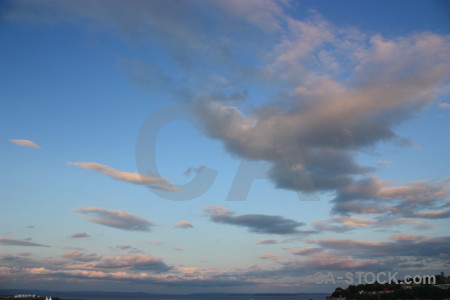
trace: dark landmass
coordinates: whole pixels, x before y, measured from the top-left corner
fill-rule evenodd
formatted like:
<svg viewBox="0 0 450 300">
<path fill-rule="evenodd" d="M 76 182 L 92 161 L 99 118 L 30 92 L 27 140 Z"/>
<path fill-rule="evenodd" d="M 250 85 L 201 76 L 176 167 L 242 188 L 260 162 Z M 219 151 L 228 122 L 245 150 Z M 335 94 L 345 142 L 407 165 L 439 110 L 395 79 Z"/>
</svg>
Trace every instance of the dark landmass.
<svg viewBox="0 0 450 300">
<path fill-rule="evenodd" d="M 426 300 L 439 300 L 450 299 L 450 277 L 445 277 L 444 272 L 439 275 L 436 275 L 436 283 L 432 284 L 407 284 L 401 281 L 397 283 L 382 283 L 367 284 L 351 285 L 344 289 L 339 287 L 326 299 L 329 300 L 337 299 L 342 300 L 401 300 L 405 299 Z"/>
</svg>

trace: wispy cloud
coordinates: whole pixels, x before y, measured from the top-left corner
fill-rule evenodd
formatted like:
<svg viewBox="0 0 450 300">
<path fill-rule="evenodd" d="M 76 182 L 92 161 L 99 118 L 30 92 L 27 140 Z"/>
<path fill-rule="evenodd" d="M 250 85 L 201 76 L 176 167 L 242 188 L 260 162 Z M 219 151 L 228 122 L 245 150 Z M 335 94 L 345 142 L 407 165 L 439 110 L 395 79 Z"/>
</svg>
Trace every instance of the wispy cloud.
<svg viewBox="0 0 450 300">
<path fill-rule="evenodd" d="M 6 238 L 0 238 L 0 244 L 6 246 L 22 246 L 41 247 L 49 247 L 49 246 L 25 240 L 21 240 Z"/>
<path fill-rule="evenodd" d="M 420 235 L 402 234 L 395 234 L 391 236 L 391 239 L 398 241 L 411 241 L 411 242 L 423 240 L 429 238 L 425 235 Z"/>
<path fill-rule="evenodd" d="M 440 103 L 439 106 L 440 109 L 450 109 L 450 104 L 448 103 L 442 102 L 444 103 Z"/>
<path fill-rule="evenodd" d="M 353 216 L 337 216 L 325 219 L 313 221 L 312 226 L 320 232 L 334 232 L 341 233 L 357 229 L 365 228 L 370 229 L 378 228 L 382 229 L 391 228 L 400 225 L 411 225 L 414 229 L 427 230 L 434 228 L 433 224 L 415 219 L 422 216 L 425 218 L 444 218 L 446 217 L 444 212 L 438 211 L 440 212 L 428 212 L 423 215 L 421 214 L 415 214 L 413 218 L 404 218 L 392 216 L 377 218 L 365 218 Z"/>
<path fill-rule="evenodd" d="M 433 238 L 421 236 L 403 235 L 395 235 L 392 237 L 396 240 L 391 242 L 363 241 L 348 239 L 325 239 L 314 242 L 326 249 L 332 250 L 341 255 L 350 255 L 353 257 L 372 257 L 381 258 L 389 256 L 409 256 L 413 257 L 417 256 L 426 257 L 440 257 L 442 258 L 449 257 L 450 249 L 450 236 L 434 237 Z"/>
<path fill-rule="evenodd" d="M 281 256 L 277 254 L 269 253 L 265 253 L 267 254 L 262 254 L 264 255 L 260 256 L 261 259 L 265 259 L 276 260 L 280 258 Z"/>
<path fill-rule="evenodd" d="M 256 214 L 234 215 L 234 213 L 223 207 L 210 205 L 205 208 L 204 213 L 209 216 L 210 220 L 216 223 L 220 223 L 238 226 L 245 227 L 251 232 L 266 234 L 278 234 L 282 235 L 289 234 L 297 234 L 302 235 L 314 233 L 314 231 L 304 230 L 299 230 L 298 227 L 304 226 L 305 223 L 285 218 L 280 216 L 276 216 Z"/>
<path fill-rule="evenodd" d="M 377 259 L 356 259 L 351 257 L 339 256 L 327 253 L 315 253 L 310 256 L 310 259 L 301 263 L 300 265 L 305 268 L 313 268 L 319 270 L 354 270 L 371 269 L 379 267 L 381 262 Z"/>
<path fill-rule="evenodd" d="M 445 178 L 437 181 L 425 180 L 416 181 L 403 184 L 395 184 L 384 181 L 378 178 L 368 178 L 348 185 L 339 190 L 339 192 L 333 201 L 335 205 L 333 209 L 335 213 L 341 214 L 356 213 L 360 214 L 391 215 L 398 217 L 423 218 L 441 218 L 450 217 L 449 212 L 443 210 L 429 211 L 433 208 L 443 208 L 449 205 L 450 197 L 450 178 Z"/>
<path fill-rule="evenodd" d="M 132 268 L 142 270 L 150 270 L 159 272 L 163 271 L 167 271 L 172 268 L 163 262 L 161 258 L 156 257 L 145 254 L 124 254 L 117 256 L 107 256 L 101 257 L 99 262 L 95 263 L 94 268 Z"/>
<path fill-rule="evenodd" d="M 42 148 L 39 145 L 34 142 L 30 140 L 22 139 L 10 139 L 10 143 L 11 142 L 20 146 L 28 147 L 33 148 Z"/>
<path fill-rule="evenodd" d="M 168 180 L 168 179 L 160 177 L 142 174 L 122 171 L 117 170 L 106 165 L 101 164 L 93 162 L 68 162 L 68 164 L 95 171 L 108 176 L 117 180 L 135 184 L 140 185 L 145 185 L 149 187 L 154 188 L 175 192 L 179 192 L 181 191 Z"/>
<path fill-rule="evenodd" d="M 377 220 L 367 218 L 363 218 L 354 216 L 338 216 L 330 218 L 321 220 L 313 221 L 312 225 L 320 231 L 346 232 L 358 228 L 367 228 L 372 226 L 377 223 Z"/>
<path fill-rule="evenodd" d="M 71 234 L 71 238 L 86 238 L 91 236 L 89 235 L 85 232 L 83 233 L 76 233 L 72 235 Z"/>
<path fill-rule="evenodd" d="M 184 175 L 188 176 L 192 174 L 193 173 L 198 174 L 202 172 L 205 168 L 205 166 L 200 166 L 198 167 L 190 167 L 183 172 Z"/>
<path fill-rule="evenodd" d="M 289 252 L 295 255 L 309 255 L 322 252 L 322 250 L 321 248 L 311 247 L 303 247 L 305 248 L 295 249 Z"/>
<path fill-rule="evenodd" d="M 180 228 L 193 228 L 193 227 L 192 223 L 191 223 L 187 221 L 183 220 L 176 223 L 175 227 Z"/>
<path fill-rule="evenodd" d="M 133 249 L 133 246 L 129 245 L 118 245 L 115 247 L 122 250 L 126 250 Z"/>
<path fill-rule="evenodd" d="M 70 259 L 79 262 L 88 262 L 95 261 L 99 259 L 99 257 L 98 255 L 94 253 L 84 254 L 77 250 L 73 250 L 68 252 L 63 255 L 63 258 L 68 259 Z"/>
<path fill-rule="evenodd" d="M 428 211 L 420 212 L 413 214 L 413 217 L 420 218 L 431 219 L 450 218 L 450 210 L 439 210 L 437 211 Z"/>
<path fill-rule="evenodd" d="M 103 208 L 95 207 L 88 207 L 73 210 L 84 216 L 86 220 L 95 223 L 119 229 L 134 231 L 150 231 L 152 226 L 154 226 L 153 223 L 141 217 L 121 211 L 117 210 L 108 210 Z"/>
<path fill-rule="evenodd" d="M 138 253 L 115 255 L 99 255 L 95 253 L 84 253 L 74 250 L 63 255 L 64 260 L 68 260 L 72 263 L 71 268 L 77 267 L 80 268 L 96 270 L 101 269 L 126 269 L 156 272 L 162 272 L 169 271 L 172 267 L 168 266 L 161 258 L 142 253 Z"/>
<path fill-rule="evenodd" d="M 265 240 L 262 240 L 257 243 L 258 244 L 263 245 L 276 244 L 279 242 L 276 240 L 269 239 Z"/>
</svg>

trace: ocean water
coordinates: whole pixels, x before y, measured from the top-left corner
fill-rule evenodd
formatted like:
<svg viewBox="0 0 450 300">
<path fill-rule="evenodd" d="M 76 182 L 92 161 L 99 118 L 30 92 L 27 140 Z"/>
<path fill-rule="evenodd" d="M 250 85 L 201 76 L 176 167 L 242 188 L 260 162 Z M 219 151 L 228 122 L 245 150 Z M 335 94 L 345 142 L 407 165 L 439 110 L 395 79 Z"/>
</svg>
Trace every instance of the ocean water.
<svg viewBox="0 0 450 300">
<path fill-rule="evenodd" d="M 157 295 L 159 296 L 153 295 L 101 295 L 77 294 L 75 299 L 73 295 L 70 297 L 55 294 L 55 296 L 66 299 L 74 299 L 97 300 L 247 300 L 251 299 L 258 300 L 311 300 L 309 299 L 318 300 L 325 300 L 327 294 L 314 294 L 282 295 L 271 296 L 257 295 L 252 296 L 248 295 L 247 296 L 241 295 Z"/>
<path fill-rule="evenodd" d="M 318 300 L 324 300 L 328 294 L 308 294 L 286 295 L 275 295 L 277 296 L 267 295 L 113 295 L 115 294 L 107 295 L 77 294 L 78 295 L 59 295 L 55 294 L 55 296 L 66 299 L 74 299 L 97 300 L 247 300 L 251 299 L 258 300 L 311 300 L 309 299 Z"/>
<path fill-rule="evenodd" d="M 269 297 L 261 296 L 252 296 L 254 297 L 246 296 L 197 296 L 193 295 L 175 296 L 124 296 L 108 295 L 110 296 L 102 295 L 103 296 L 95 295 L 86 295 L 87 297 L 82 299 L 91 300 L 247 300 L 251 299 L 258 300 L 308 300 L 312 299 L 315 300 L 325 300 L 327 295 L 321 295 L 317 295 L 299 296 L 267 296 Z"/>
<path fill-rule="evenodd" d="M 249 299 L 258 300 L 325 300 L 329 294 L 260 294 L 253 295 L 237 294 L 231 294 L 227 295 L 221 294 L 205 294 L 197 295 L 193 294 L 187 295 L 156 295 L 137 293 L 108 293 L 74 292 L 48 291 L 26 291 L 28 292 L 13 290 L 1 290 L 0 294 L 3 295 L 26 294 L 35 294 L 41 296 L 48 296 L 57 297 L 66 300 L 66 299 L 77 300 L 251 300 Z"/>
</svg>

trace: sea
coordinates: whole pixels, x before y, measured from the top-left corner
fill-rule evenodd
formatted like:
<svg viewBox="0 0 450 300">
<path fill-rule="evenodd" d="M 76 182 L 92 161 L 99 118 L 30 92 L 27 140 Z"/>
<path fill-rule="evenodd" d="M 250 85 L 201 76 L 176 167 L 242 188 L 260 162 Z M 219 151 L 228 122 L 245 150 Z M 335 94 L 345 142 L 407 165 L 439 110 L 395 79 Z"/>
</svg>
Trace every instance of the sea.
<svg viewBox="0 0 450 300">
<path fill-rule="evenodd" d="M 282 294 L 208 294 L 196 294 L 176 295 L 158 294 L 136 293 L 88 292 L 83 292 L 79 291 L 75 292 L 71 292 L 39 290 L 0 290 L 0 296 L 6 295 L 29 294 L 34 294 L 38 296 L 49 297 L 57 297 L 63 300 L 251 300 L 249 299 L 258 300 L 324 300 L 331 294 L 315 293 Z"/>
</svg>

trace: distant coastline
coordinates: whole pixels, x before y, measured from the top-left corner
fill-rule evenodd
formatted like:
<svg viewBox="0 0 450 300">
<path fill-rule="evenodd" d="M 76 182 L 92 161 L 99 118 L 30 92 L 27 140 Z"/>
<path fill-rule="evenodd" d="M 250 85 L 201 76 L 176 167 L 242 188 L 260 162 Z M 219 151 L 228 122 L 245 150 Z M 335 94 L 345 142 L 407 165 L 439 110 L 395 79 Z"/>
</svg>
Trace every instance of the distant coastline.
<svg viewBox="0 0 450 300">
<path fill-rule="evenodd" d="M 248 300 L 252 298 L 255 300 L 311 300 L 325 300 L 329 293 L 251 293 L 207 293 L 177 294 L 159 294 L 136 292 L 114 292 L 92 291 L 60 291 L 38 290 L 8 289 L 0 289 L 0 299 L 19 299 L 17 298 L 1 298 L 8 295 L 25 294 L 47 295 L 52 296 L 52 300 L 58 299 L 61 300 L 148 300 L 222 300 Z M 45 295 L 44 298 L 30 298 L 30 300 L 45 299 Z"/>
</svg>

